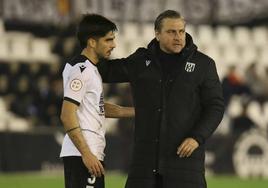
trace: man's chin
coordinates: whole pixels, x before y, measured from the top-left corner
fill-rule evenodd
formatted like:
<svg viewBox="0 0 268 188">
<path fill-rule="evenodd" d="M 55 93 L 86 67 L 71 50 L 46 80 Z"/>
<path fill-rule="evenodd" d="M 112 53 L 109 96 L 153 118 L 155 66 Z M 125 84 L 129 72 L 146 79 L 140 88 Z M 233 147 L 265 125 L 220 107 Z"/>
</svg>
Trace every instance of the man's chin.
<svg viewBox="0 0 268 188">
<path fill-rule="evenodd" d="M 179 53 L 183 50 L 180 48 L 179 49 L 175 49 L 174 48 L 173 53 Z"/>
</svg>

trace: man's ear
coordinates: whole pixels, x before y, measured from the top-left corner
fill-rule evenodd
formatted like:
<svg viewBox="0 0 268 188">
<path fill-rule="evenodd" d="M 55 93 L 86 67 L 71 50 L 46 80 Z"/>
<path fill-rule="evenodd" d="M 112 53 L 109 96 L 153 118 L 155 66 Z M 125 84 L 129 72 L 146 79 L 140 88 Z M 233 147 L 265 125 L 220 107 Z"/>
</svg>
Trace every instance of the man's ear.
<svg viewBox="0 0 268 188">
<path fill-rule="evenodd" d="M 96 43 L 97 43 L 95 39 L 91 38 L 89 38 L 87 42 L 87 45 L 92 48 L 95 48 L 96 47 Z"/>
<path fill-rule="evenodd" d="M 155 31 L 155 37 L 158 42 L 159 40 L 159 32 L 157 31 Z"/>
</svg>

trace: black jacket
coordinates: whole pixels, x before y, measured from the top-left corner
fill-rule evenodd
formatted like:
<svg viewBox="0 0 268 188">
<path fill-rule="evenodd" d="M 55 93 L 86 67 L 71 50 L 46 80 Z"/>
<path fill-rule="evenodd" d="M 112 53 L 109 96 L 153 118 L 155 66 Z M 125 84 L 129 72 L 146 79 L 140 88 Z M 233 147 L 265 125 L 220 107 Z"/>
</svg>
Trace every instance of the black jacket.
<svg viewBox="0 0 268 188">
<path fill-rule="evenodd" d="M 147 48 L 140 48 L 129 57 L 100 63 L 98 67 L 104 82 L 130 82 L 135 106 L 135 131 L 134 150 L 131 168 L 129 175 L 129 179 L 152 177 L 155 173 L 159 173 L 166 177 L 174 178 L 179 181 L 183 181 L 204 184 L 204 159 L 205 155 L 204 144 L 206 140 L 215 130 L 219 124 L 223 116 L 224 108 L 221 84 L 218 77 L 214 61 L 209 57 L 198 51 L 192 40 L 191 36 L 187 34 L 185 47 L 182 51 L 177 63 L 182 66 L 178 66 L 164 81 L 162 71 L 158 56 L 159 43 L 155 39 L 151 41 Z M 177 148 L 186 137 L 192 137 L 196 139 L 200 145 L 189 158 L 181 158 L 176 154 Z"/>
</svg>

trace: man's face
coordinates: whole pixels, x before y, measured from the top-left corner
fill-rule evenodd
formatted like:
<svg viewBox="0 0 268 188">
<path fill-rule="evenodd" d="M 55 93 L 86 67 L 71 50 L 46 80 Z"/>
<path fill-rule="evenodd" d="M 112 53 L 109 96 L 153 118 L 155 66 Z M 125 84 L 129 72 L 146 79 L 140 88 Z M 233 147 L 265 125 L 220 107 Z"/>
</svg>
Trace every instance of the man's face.
<svg viewBox="0 0 268 188">
<path fill-rule="evenodd" d="M 110 31 L 104 37 L 100 37 L 100 38 L 96 40 L 96 46 L 95 50 L 98 57 L 100 59 L 105 58 L 103 59 L 108 59 L 111 54 L 111 51 L 116 47 L 114 39 L 115 39 L 115 36 L 114 32 Z"/>
<path fill-rule="evenodd" d="M 160 46 L 160 49 L 167 53 L 179 53 L 184 48 L 186 41 L 185 22 L 182 18 L 166 18 L 162 20 L 161 26 L 162 26 L 160 30 L 155 32 L 156 38 L 159 42 Z"/>
</svg>

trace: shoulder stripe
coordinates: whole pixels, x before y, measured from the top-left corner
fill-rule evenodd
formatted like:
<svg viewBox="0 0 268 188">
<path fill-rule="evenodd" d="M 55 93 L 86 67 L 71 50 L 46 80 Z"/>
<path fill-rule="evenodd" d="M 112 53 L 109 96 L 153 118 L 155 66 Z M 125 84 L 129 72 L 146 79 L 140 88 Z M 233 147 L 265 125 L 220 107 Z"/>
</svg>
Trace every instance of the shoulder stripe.
<svg viewBox="0 0 268 188">
<path fill-rule="evenodd" d="M 75 100 L 68 97 L 64 97 L 64 100 L 68 101 L 75 104 L 75 105 L 79 106 L 81 104 L 79 102 Z"/>
</svg>

